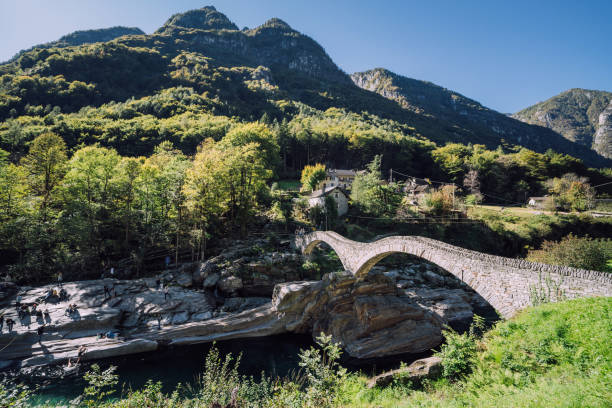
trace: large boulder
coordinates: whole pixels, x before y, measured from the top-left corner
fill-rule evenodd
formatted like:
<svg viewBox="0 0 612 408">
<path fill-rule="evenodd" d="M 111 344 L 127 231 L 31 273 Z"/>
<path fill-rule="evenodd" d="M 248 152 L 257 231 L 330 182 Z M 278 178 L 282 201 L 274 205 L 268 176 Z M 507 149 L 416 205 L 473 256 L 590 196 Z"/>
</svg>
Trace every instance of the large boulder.
<svg viewBox="0 0 612 408">
<path fill-rule="evenodd" d="M 223 292 L 227 294 L 232 295 L 236 294 L 241 288 L 242 290 L 243 284 L 242 279 L 233 275 L 229 275 L 231 276 L 224 277 L 217 282 L 217 287 Z"/>
<path fill-rule="evenodd" d="M 325 275 L 321 281 L 311 282 L 293 282 L 276 286 L 272 304 L 279 315 L 285 322 L 286 331 L 303 332 L 311 332 L 315 338 L 321 331 L 329 334 L 344 347 L 349 355 L 359 358 L 379 357 L 405 353 L 414 353 L 428 350 L 440 344 L 442 340 L 442 328 L 453 318 L 452 310 L 462 311 L 470 307 L 467 301 L 460 298 L 452 291 L 422 292 L 423 298 L 415 297 L 396 287 L 392 279 L 379 272 L 374 271 L 363 280 L 358 280 L 348 272 Z M 448 304 L 455 305 L 451 309 Z"/>
</svg>

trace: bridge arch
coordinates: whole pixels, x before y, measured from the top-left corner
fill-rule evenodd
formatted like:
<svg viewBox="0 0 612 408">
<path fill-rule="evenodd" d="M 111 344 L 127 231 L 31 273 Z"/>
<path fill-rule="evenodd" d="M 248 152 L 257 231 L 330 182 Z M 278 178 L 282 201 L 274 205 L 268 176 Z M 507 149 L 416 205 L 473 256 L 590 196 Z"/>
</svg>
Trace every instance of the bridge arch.
<svg viewBox="0 0 612 408">
<path fill-rule="evenodd" d="M 310 253 L 318 243 L 325 242 L 337 253 L 345 269 L 360 277 L 365 277 L 376 263 L 393 253 L 404 253 L 419 257 L 437 265 L 455 276 L 476 291 L 504 317 L 509 317 L 530 304 L 530 291 L 535 287 L 542 286 L 548 278 L 557 285 L 560 293 L 566 298 L 589 296 L 612 296 L 612 275 L 602 272 L 528 262 L 524 260 L 501 257 L 481 253 L 454 246 L 440 241 L 418 236 L 391 236 L 369 243 L 353 241 L 331 231 L 316 231 L 309 234 L 296 236 L 295 246 L 305 254 Z"/>
</svg>

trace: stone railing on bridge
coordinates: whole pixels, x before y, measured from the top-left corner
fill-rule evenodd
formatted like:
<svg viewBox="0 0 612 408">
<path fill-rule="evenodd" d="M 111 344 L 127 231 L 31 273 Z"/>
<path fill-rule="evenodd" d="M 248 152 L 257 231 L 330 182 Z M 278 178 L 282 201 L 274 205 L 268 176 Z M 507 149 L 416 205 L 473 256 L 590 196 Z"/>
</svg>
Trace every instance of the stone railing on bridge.
<svg viewBox="0 0 612 408">
<path fill-rule="evenodd" d="M 467 284 L 482 296 L 504 317 L 510 317 L 517 311 L 531 304 L 530 296 L 534 290 L 552 290 L 552 300 L 590 296 L 612 296 L 612 274 L 597 271 L 585 270 L 568 267 L 535 263 L 520 259 L 514 259 L 480 253 L 427 238 L 416 236 L 391 236 L 369 243 L 356 242 L 330 231 L 317 231 L 303 235 L 296 235 L 294 245 L 305 254 L 310 254 L 319 243 L 324 242 L 336 252 L 345 269 L 360 277 L 365 276 L 374 265 L 385 257 L 393 253 L 404 253 L 416 256 L 433 263 L 446 270 Z"/>
</svg>

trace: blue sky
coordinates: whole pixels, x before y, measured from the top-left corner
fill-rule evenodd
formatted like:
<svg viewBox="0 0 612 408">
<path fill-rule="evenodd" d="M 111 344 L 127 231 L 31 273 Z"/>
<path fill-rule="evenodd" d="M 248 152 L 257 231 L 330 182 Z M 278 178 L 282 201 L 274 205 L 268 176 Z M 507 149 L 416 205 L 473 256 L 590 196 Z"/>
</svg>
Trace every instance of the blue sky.
<svg viewBox="0 0 612 408">
<path fill-rule="evenodd" d="M 0 0 L 0 61 L 5 61 L 21 49 L 52 40 L 78 29 L 102 28 L 115 25 L 136 26 L 150 34 L 172 14 L 212 4 L 240 27 L 254 27 L 273 17 L 280 17 L 295 29 L 312 37 L 321 44 L 336 63 L 347 73 L 381 67 L 409 77 L 430 81 L 461 93 L 501 112 L 514 112 L 570 88 L 585 88 L 612 91 L 612 0 L 573 1 L 559 0 L 420 1 L 299 0 L 172 0 Z"/>
</svg>

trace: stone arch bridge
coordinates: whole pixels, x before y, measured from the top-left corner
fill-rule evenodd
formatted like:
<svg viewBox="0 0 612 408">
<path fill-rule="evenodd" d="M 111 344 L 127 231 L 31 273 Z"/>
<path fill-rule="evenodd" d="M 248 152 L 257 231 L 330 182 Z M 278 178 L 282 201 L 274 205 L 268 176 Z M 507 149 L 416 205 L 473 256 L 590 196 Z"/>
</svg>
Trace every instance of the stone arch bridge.
<svg viewBox="0 0 612 408">
<path fill-rule="evenodd" d="M 318 231 L 295 237 L 295 247 L 308 255 L 321 242 L 328 244 L 337 254 L 345 269 L 351 272 L 358 277 L 364 277 L 375 264 L 392 253 L 405 253 L 419 257 L 435 264 L 449 272 L 468 285 L 483 297 L 504 317 L 510 317 L 517 311 L 531 304 L 530 293 L 535 288 L 541 288 L 548 292 L 551 287 L 553 300 L 559 297 L 570 298 L 590 296 L 612 296 L 612 274 L 596 271 L 579 269 L 563 266 L 549 265 L 485 254 L 444 243 L 440 241 L 418 236 L 392 236 L 368 243 L 353 241 L 331 231 Z"/>
</svg>

